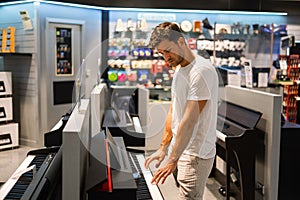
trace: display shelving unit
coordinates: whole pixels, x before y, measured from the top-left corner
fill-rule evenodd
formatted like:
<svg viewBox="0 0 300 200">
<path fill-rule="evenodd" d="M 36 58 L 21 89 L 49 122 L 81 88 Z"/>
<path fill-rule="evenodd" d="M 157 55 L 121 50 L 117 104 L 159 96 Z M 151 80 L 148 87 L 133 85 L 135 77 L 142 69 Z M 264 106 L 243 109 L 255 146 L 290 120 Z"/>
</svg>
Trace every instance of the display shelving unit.
<svg viewBox="0 0 300 200">
<path fill-rule="evenodd" d="M 280 59 L 285 59 L 287 63 L 287 76 L 290 80 L 286 82 L 280 82 L 283 87 L 283 113 L 287 121 L 296 123 L 297 119 L 297 103 L 299 86 L 299 55 L 290 55 L 288 56 L 282 55 L 281 54 Z"/>
<path fill-rule="evenodd" d="M 151 32 L 146 30 L 131 30 L 127 29 L 122 31 L 114 31 L 109 39 L 108 52 L 108 65 L 110 68 L 108 71 L 108 77 L 109 81 L 117 85 L 135 85 L 138 83 L 147 85 L 148 81 L 162 83 L 169 86 L 171 82 L 171 74 L 169 72 L 166 62 L 161 58 L 157 52 L 155 52 L 147 47 L 147 38 L 150 36 Z"/>
</svg>

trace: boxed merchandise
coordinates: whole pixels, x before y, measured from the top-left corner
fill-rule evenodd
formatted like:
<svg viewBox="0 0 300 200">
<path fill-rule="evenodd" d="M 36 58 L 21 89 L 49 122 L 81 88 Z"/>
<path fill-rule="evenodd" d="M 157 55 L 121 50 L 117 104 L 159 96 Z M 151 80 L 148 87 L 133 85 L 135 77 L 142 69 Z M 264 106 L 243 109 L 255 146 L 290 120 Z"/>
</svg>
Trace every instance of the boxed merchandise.
<svg viewBox="0 0 300 200">
<path fill-rule="evenodd" d="M 12 77 L 11 72 L 0 72 L 0 96 L 3 95 L 12 95 Z"/>
<path fill-rule="evenodd" d="M 6 123 L 8 124 L 0 125 L 0 149 L 10 148 L 12 147 L 16 147 L 19 145 L 18 136 L 18 123 Z"/>
<path fill-rule="evenodd" d="M 10 121 L 13 120 L 13 114 L 12 101 L 12 97 L 7 97 L 3 98 L 0 98 L 0 122 Z"/>
</svg>

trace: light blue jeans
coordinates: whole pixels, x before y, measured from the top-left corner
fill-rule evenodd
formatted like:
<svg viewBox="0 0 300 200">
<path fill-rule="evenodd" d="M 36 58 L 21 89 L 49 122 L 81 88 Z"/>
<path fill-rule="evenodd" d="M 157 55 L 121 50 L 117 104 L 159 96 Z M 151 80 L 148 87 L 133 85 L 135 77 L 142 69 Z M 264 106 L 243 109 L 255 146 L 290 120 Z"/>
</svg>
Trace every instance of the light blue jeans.
<svg viewBox="0 0 300 200">
<path fill-rule="evenodd" d="M 206 159 L 202 159 L 196 156 L 183 154 L 180 158 L 178 162 L 177 169 L 177 180 L 179 184 L 179 199 L 182 200 L 202 200 L 206 183 L 214 163 L 214 158 Z"/>
</svg>

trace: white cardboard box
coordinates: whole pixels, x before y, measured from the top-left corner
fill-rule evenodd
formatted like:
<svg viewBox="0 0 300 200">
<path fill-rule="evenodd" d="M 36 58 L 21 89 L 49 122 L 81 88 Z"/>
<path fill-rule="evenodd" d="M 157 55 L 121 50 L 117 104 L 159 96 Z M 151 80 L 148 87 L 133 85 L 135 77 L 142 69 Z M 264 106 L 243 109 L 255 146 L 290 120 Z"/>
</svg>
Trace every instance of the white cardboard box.
<svg viewBox="0 0 300 200">
<path fill-rule="evenodd" d="M 0 72 L 0 95 L 12 95 L 12 73 L 10 72 Z"/>
<path fill-rule="evenodd" d="M 6 124 L 0 125 L 0 149 L 11 148 L 11 147 L 15 147 L 19 146 L 19 138 L 18 129 L 19 131 L 18 123 L 8 123 Z"/>
<path fill-rule="evenodd" d="M 0 98 L 0 122 L 5 121 L 9 121 L 13 120 L 13 110 L 12 101 L 12 97 L 3 97 L 5 98 Z"/>
</svg>

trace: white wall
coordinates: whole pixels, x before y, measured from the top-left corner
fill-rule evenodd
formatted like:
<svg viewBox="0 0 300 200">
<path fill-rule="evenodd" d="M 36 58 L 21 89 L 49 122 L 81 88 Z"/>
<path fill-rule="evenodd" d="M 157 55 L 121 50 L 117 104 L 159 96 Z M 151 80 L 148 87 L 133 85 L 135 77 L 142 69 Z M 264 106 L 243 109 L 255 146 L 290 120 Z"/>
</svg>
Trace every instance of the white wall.
<svg viewBox="0 0 300 200">
<path fill-rule="evenodd" d="M 45 61 L 46 56 L 45 51 L 45 20 L 47 17 L 78 20 L 85 21 L 85 38 L 83 38 L 84 46 L 82 57 L 87 59 L 87 69 L 88 73 L 86 79 L 85 90 L 88 98 L 93 86 L 96 82 L 98 69 L 98 59 L 101 54 L 100 50 L 101 32 L 101 10 L 93 9 L 81 8 L 43 3 L 38 4 L 30 3 L 20 3 L 22 4 L 0 6 L 0 27 L 16 26 L 16 52 L 21 53 L 30 53 L 25 55 L 4 56 L 0 69 L 12 71 L 14 91 L 14 100 L 15 120 L 20 123 L 20 133 L 21 143 L 31 146 L 43 146 L 43 137 L 44 133 L 49 131 L 49 127 L 47 127 L 47 119 L 45 116 L 47 102 L 47 78 Z M 21 10 L 27 10 L 32 21 L 33 25 L 33 30 L 24 30 L 19 12 Z M 57 121 L 60 121 L 58 116 Z"/>
</svg>

